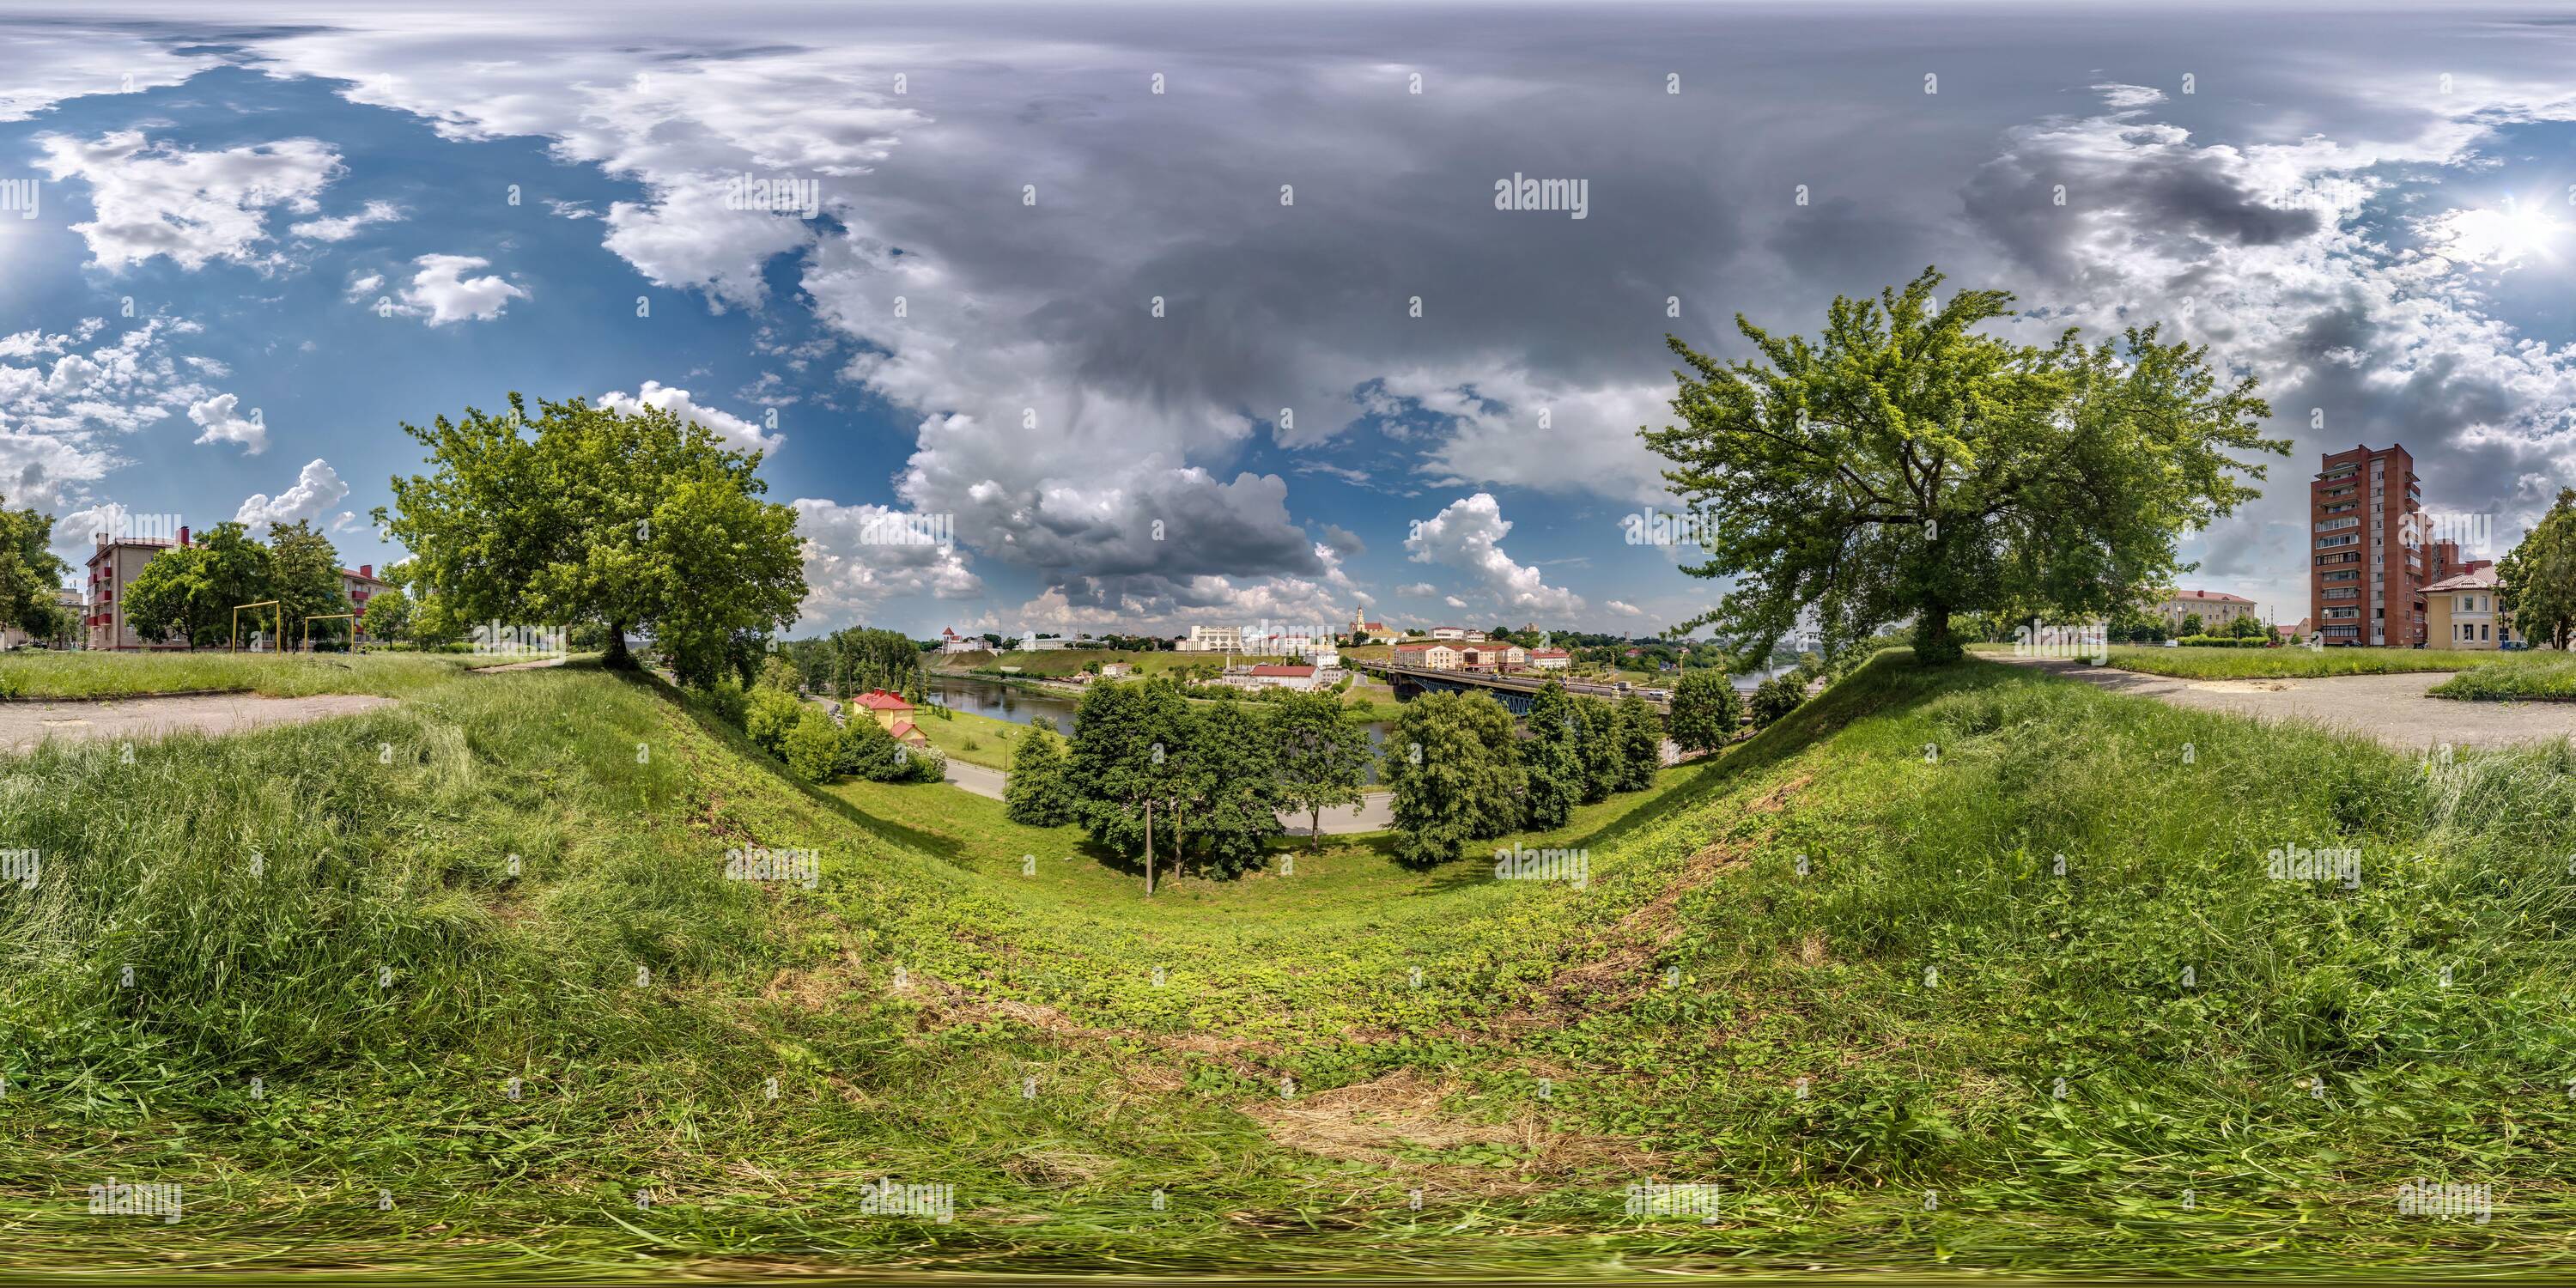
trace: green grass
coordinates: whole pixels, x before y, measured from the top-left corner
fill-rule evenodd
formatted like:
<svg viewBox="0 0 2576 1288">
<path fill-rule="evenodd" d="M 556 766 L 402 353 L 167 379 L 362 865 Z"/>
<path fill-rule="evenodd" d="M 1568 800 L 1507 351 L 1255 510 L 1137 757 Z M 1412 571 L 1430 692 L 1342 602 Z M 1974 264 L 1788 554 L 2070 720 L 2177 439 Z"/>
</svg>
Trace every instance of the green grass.
<svg viewBox="0 0 2576 1288">
<path fill-rule="evenodd" d="M 2368 648 L 2251 648 L 2161 647 L 2114 645 L 2108 649 L 2109 664 L 2117 668 L 2188 679 L 2304 678 L 2355 675 L 2464 670 L 2495 665 L 2517 655 L 2492 651 Z M 1974 645 L 1972 652 L 1989 655 L 2009 655 L 2011 644 Z"/>
<path fill-rule="evenodd" d="M 432 683 L 375 712 L 225 739 L 42 747 L 0 773 L 0 838 L 44 854 L 38 887 L 1 892 L 0 1268 L 375 1267 L 530 1279 L 836 1269 L 1585 1276 L 1676 1270 L 2467 1273 L 2569 1266 L 2576 991 L 2576 752 L 2532 749 L 2428 766 L 2355 740 L 2166 706 L 1982 661 L 1925 670 L 1893 652 L 1722 757 L 1665 773 L 1665 791 L 1593 807 L 1549 842 L 1589 852 L 1590 885 L 1492 881 L 1486 856 L 1417 872 L 1356 837 L 1234 883 L 1182 878 L 1156 897 L 1071 831 L 1016 828 L 991 803 L 940 786 L 807 788 L 656 683 L 584 666 Z M 181 1226 L 83 1214 L 83 1187 L 111 1178 L 187 1185 Z M 1627 1218 L 1622 1187 L 1647 1180 L 1722 1185 L 1717 1224 Z M 748 843 L 815 849 L 820 890 L 722 880 L 723 852 Z M 884 1176 L 956 1186 L 951 1224 L 859 1214 L 859 1185 Z M 2395 1187 L 2414 1178 L 2494 1186 L 2491 1224 L 2400 1216 Z M 2267 849 L 2357 846 L 2359 888 L 2265 879 Z"/>
<path fill-rule="evenodd" d="M 218 652 L 142 652 L 18 650 L 0 654 L 0 699 L 84 699 L 205 690 L 254 692 L 275 697 L 347 692 L 400 697 L 443 682 L 464 671 L 522 660 L 510 657 L 404 653 L 344 654 L 261 654 Z"/>
<path fill-rule="evenodd" d="M 2576 656 L 2554 651 L 2519 651 L 2492 655 L 2505 660 L 2473 669 L 2467 669 L 2427 691 L 2433 696 L 2471 700 L 2522 701 L 2576 701 Z"/>
<path fill-rule="evenodd" d="M 1029 727 L 1024 724 L 968 712 L 952 711 L 946 719 L 923 712 L 914 724 L 927 735 L 934 747 L 952 758 L 1007 772 L 1011 750 Z"/>
</svg>

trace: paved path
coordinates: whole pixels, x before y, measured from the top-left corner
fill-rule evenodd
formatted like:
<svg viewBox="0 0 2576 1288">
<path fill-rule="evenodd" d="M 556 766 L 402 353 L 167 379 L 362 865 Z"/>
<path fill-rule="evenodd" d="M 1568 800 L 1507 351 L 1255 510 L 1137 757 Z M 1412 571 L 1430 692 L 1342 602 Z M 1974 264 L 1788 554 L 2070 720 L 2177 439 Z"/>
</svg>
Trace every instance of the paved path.
<svg viewBox="0 0 2576 1288">
<path fill-rule="evenodd" d="M 220 736 L 274 725 L 302 723 L 392 705 L 393 699 L 366 695 L 321 695 L 287 698 L 231 694 L 0 703 L 0 745 L 13 752 L 26 752 L 48 737 L 84 740 L 128 738 L 145 740 L 184 729 Z"/>
<path fill-rule="evenodd" d="M 1392 826 L 1390 798 L 1386 792 L 1372 790 L 1365 793 L 1360 805 L 1324 810 L 1321 819 L 1321 833 L 1327 835 L 1352 834 L 1385 830 Z M 945 769 L 945 781 L 968 792 L 996 800 L 1003 799 L 1007 773 L 949 757 Z M 1310 835 L 1308 814 L 1282 812 L 1279 816 L 1289 835 Z"/>
<path fill-rule="evenodd" d="M 2576 703 L 2464 701 L 2425 696 L 2426 691 L 2454 673 L 2438 672 L 2259 680 L 2189 680 L 2051 659 L 1992 657 L 1992 661 L 2037 668 L 2114 692 L 2150 697 L 2178 706 L 2239 713 L 2267 720 L 2309 723 L 2367 736 L 2400 751 L 2419 752 L 2447 743 L 2456 748 L 2493 748 L 2576 737 Z"/>
</svg>

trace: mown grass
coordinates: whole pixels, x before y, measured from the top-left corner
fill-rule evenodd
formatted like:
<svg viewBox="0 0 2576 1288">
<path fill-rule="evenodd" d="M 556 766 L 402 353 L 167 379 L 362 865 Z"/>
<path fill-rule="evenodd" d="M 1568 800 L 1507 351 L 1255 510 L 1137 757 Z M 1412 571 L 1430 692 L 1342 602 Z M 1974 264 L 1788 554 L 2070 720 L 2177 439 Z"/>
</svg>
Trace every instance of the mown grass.
<svg viewBox="0 0 2576 1288">
<path fill-rule="evenodd" d="M 2576 754 L 2552 748 L 2425 765 L 2360 741 L 2170 707 L 1983 662 L 1921 669 L 1892 653 L 1663 792 L 1541 840 L 1589 853 L 1589 884 L 1492 881 L 1484 859 L 1416 873 L 1351 842 L 1239 883 L 1180 881 L 1154 900 L 1064 832 L 1014 831 L 990 803 L 936 786 L 808 789 L 665 688 L 585 667 L 453 680 L 368 714 L 219 740 L 43 748 L 0 773 L 0 837 L 46 856 L 36 889 L 1 892 L 0 1266 L 167 1272 L 215 1266 L 377 1267 L 552 1279 L 774 1268 L 1587 1274 L 1800 1268 L 2045 1271 L 2540 1270 L 2567 1265 L 2572 1007 Z M 181 1225 L 82 1214 L 82 1187 L 111 1178 L 188 1185 Z M 750 843 L 815 849 L 821 889 L 722 880 L 723 851 Z M 953 1223 L 861 1214 L 858 1186 L 884 1176 L 956 1186 Z M 2494 1186 L 2490 1224 L 2400 1216 L 2395 1186 L 2416 1179 Z M 1715 1224 L 1626 1216 L 1623 1187 L 1648 1180 L 1722 1185 Z M 2267 850 L 2358 847 L 2359 888 L 2264 877 Z M 1389 1117 L 1402 1087 L 1431 1088 L 1429 1110 Z"/>
<path fill-rule="evenodd" d="M 2432 696 L 2470 700 L 2505 701 L 2576 701 L 2576 658 L 2566 653 L 2545 651 L 2502 654 L 2508 661 L 2463 671 L 2427 691 Z"/>
<path fill-rule="evenodd" d="M 952 710 L 946 718 L 921 711 L 914 723 L 930 740 L 932 746 L 952 758 L 999 770 L 1008 770 L 1011 750 L 1027 729 L 1027 725 L 974 713 Z"/>
<path fill-rule="evenodd" d="M 520 661 L 512 657 L 393 653 L 361 654 L 262 654 L 219 652 L 155 652 L 16 650 L 0 654 L 0 700 L 83 699 L 208 690 L 257 693 L 281 697 L 333 693 L 355 693 L 399 697 L 437 685 L 467 670 Z"/>
</svg>

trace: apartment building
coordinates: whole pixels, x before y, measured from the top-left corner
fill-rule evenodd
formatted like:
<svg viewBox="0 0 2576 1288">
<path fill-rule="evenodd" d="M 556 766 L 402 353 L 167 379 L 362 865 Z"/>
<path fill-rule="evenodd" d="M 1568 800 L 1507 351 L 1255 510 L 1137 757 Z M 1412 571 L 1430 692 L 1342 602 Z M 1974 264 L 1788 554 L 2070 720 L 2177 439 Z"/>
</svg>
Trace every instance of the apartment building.
<svg viewBox="0 0 2576 1288">
<path fill-rule="evenodd" d="M 2498 607 L 2496 595 L 2497 575 L 2489 565 L 2430 584 L 2425 592 L 2431 647 L 2466 650 L 2495 649 L 2514 640 L 2509 616 Z"/>
<path fill-rule="evenodd" d="M 188 647 L 185 641 L 147 640 L 134 632 L 125 617 L 124 589 L 149 561 L 163 550 L 191 545 L 190 528 L 180 526 L 174 539 L 96 535 L 94 552 L 87 562 L 86 601 L 89 607 L 84 619 L 86 649 L 133 650 Z"/>
<path fill-rule="evenodd" d="M 54 596 L 55 605 L 70 625 L 69 631 L 39 639 L 14 624 L 0 627 L 0 650 L 34 647 L 76 649 L 84 646 L 86 638 L 86 607 L 80 589 L 66 587 L 57 589 Z"/>
<path fill-rule="evenodd" d="M 1447 644 L 1434 642 L 1418 644 L 1398 644 L 1392 650 L 1395 665 L 1424 669 L 1445 670 L 1459 669 L 1463 661 L 1462 653 Z"/>
<path fill-rule="evenodd" d="M 1192 625 L 1187 635 L 1175 641 L 1175 652 L 1244 652 L 1243 629 L 1238 626 L 1208 626 Z"/>
<path fill-rule="evenodd" d="M 2256 601 L 2229 593 L 2204 590 L 2176 590 L 2166 594 L 2156 608 L 2168 631 L 2179 630 L 2186 618 L 2195 615 L 2201 617 L 2204 633 L 2223 634 L 2237 619 L 2254 616 L 2257 610 Z"/>
<path fill-rule="evenodd" d="M 2427 570 L 2417 534 L 2423 531 L 2420 483 L 2412 468 L 2411 455 L 2400 445 L 2375 450 L 2363 445 L 2344 452 L 2326 454 L 2311 486 L 2311 616 L 2325 644 L 2409 647 L 2425 641 L 2428 631 L 2424 591 Z"/>
</svg>

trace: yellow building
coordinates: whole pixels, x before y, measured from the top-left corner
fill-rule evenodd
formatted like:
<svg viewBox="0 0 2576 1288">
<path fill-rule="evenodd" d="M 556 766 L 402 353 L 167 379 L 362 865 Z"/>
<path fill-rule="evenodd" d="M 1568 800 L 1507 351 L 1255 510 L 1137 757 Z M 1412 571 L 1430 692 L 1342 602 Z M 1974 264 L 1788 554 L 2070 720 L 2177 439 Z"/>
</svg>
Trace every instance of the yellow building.
<svg viewBox="0 0 2576 1288">
<path fill-rule="evenodd" d="M 2465 650 L 2494 649 L 2514 639 L 2509 616 L 2498 607 L 2496 595 L 2497 576 L 2493 568 L 2485 566 L 2435 583 L 2425 589 L 2429 647 Z"/>
</svg>

